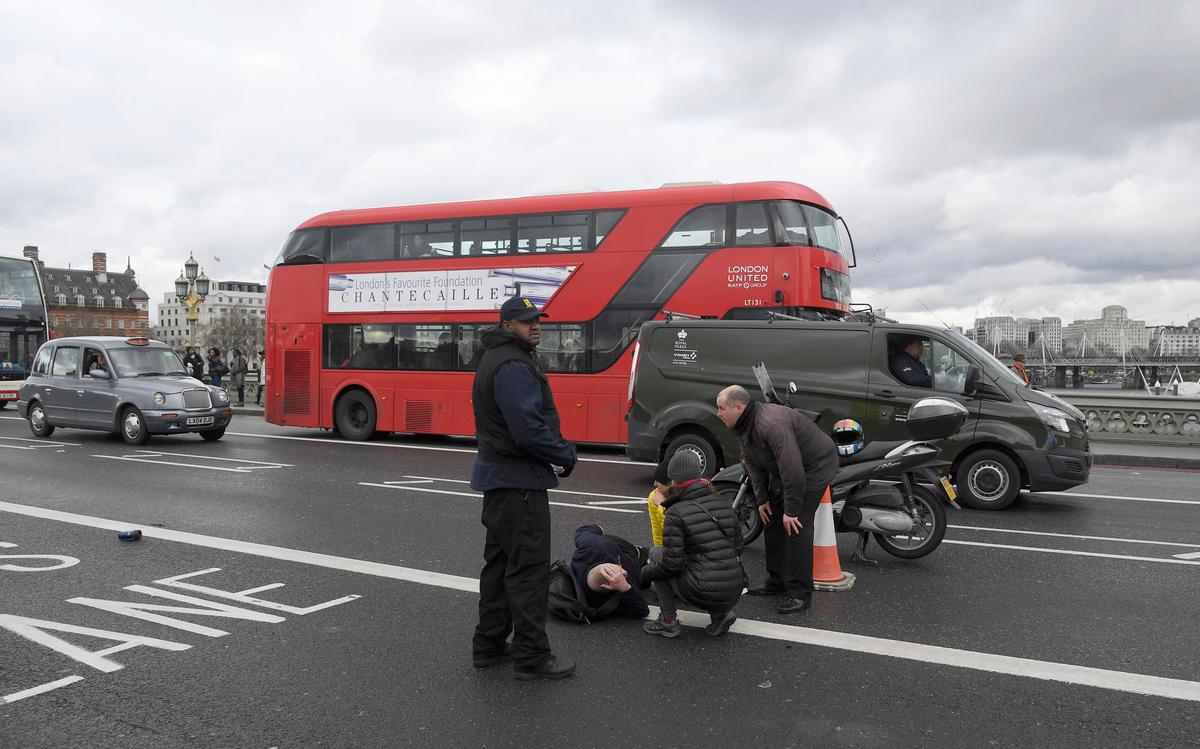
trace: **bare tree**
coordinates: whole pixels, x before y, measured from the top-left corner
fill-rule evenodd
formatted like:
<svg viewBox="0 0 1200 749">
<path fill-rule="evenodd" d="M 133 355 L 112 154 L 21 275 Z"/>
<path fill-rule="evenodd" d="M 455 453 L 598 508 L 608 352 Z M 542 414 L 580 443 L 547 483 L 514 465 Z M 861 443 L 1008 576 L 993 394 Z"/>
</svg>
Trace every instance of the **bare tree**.
<svg viewBox="0 0 1200 749">
<path fill-rule="evenodd" d="M 201 326 L 197 334 L 197 340 L 204 342 L 204 348 L 215 346 L 221 349 L 224 356 L 233 349 L 238 349 L 250 359 L 255 352 L 263 348 L 265 337 L 265 321 L 261 316 L 251 315 L 247 309 L 233 308 L 214 319 L 209 325 Z"/>
</svg>

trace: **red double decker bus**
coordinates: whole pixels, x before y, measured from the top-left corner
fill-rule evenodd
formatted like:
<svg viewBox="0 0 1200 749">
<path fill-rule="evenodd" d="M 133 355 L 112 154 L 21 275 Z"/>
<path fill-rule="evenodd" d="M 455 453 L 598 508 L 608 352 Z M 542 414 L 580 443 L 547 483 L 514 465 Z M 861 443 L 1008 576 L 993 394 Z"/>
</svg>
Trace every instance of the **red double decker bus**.
<svg viewBox="0 0 1200 749">
<path fill-rule="evenodd" d="M 524 294 L 546 310 L 538 351 L 555 395 L 565 438 L 576 442 L 623 443 L 632 345 L 643 322 L 670 312 L 706 317 L 760 317 L 769 309 L 795 315 L 840 317 L 848 311 L 853 250 L 845 226 L 828 202 L 812 189 L 788 182 L 669 186 L 648 190 L 588 193 L 330 212 L 307 220 L 288 237 L 275 262 L 268 286 L 266 420 L 279 425 L 332 428 L 356 441 L 383 432 L 474 435 L 471 388 L 480 332 L 496 323 L 499 306 L 510 296 Z"/>
</svg>

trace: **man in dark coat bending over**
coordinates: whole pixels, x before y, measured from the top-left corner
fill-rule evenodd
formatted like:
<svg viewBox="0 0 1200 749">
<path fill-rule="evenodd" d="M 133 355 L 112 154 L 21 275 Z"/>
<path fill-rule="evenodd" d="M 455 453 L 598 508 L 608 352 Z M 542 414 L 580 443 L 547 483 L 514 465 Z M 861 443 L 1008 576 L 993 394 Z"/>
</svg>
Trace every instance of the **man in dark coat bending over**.
<svg viewBox="0 0 1200 749">
<path fill-rule="evenodd" d="M 785 594 L 786 600 L 776 609 L 780 613 L 797 613 L 810 608 L 813 589 L 813 547 L 815 514 L 822 496 L 838 471 L 836 444 L 810 418 L 786 406 L 770 403 L 755 403 L 743 387 L 735 385 L 723 389 L 716 400 L 718 417 L 738 434 L 744 462 L 751 480 L 764 528 L 768 580 L 762 585 L 748 588 L 747 593 L 753 595 Z"/>
<path fill-rule="evenodd" d="M 540 340 L 540 318 L 544 316 L 528 298 L 512 297 L 502 304 L 499 326 L 486 330 L 480 338 L 485 350 L 478 363 L 472 393 L 478 450 L 471 477 L 471 488 L 483 492 L 482 522 L 487 530 L 484 554 L 485 564 L 480 577 L 479 621 L 473 638 L 473 663 L 481 669 L 514 660 L 514 676 L 520 680 L 565 678 L 575 672 L 574 660 L 552 655 L 545 629 L 550 565 L 550 516 L 547 490 L 558 485 L 557 475 L 568 476 L 577 462 L 575 448 L 562 438 L 559 418 L 550 388 L 534 351 Z M 513 633 L 511 649 L 506 639 Z"/>
</svg>

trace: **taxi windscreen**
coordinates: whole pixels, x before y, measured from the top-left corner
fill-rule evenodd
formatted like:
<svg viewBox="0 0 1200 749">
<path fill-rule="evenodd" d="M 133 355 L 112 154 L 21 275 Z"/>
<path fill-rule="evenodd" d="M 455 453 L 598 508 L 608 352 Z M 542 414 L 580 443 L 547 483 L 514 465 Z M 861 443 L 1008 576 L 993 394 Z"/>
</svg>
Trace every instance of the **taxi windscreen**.
<svg viewBox="0 0 1200 749">
<path fill-rule="evenodd" d="M 173 350 L 164 348 L 130 348 L 109 349 L 109 355 L 119 377 L 155 376 L 168 375 L 186 375 L 187 373 L 181 360 Z"/>
</svg>

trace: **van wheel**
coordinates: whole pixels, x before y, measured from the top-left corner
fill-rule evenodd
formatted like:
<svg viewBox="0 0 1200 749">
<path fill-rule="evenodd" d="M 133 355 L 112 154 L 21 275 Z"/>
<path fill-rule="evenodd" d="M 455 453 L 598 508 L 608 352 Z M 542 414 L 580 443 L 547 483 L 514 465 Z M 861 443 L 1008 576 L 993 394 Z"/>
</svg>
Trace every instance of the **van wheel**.
<svg viewBox="0 0 1200 749">
<path fill-rule="evenodd" d="M 343 395 L 338 401 L 335 410 L 335 424 L 338 431 L 344 438 L 355 441 L 364 441 L 370 439 L 374 433 L 377 420 L 377 411 L 372 398 L 365 392 L 361 390 L 352 390 Z"/>
<path fill-rule="evenodd" d="M 53 434 L 55 427 L 49 423 L 43 408 L 40 403 L 36 401 L 30 404 L 27 416 L 32 433 L 39 438 L 48 438 Z"/>
<path fill-rule="evenodd" d="M 1020 471 L 1012 459 L 1005 454 L 996 450 L 984 449 L 971 454 L 959 466 L 956 473 L 956 484 L 964 504 L 971 508 L 983 510 L 1003 510 L 1014 502 L 1021 486 Z"/>
<path fill-rule="evenodd" d="M 122 437 L 127 444 L 134 445 L 142 445 L 149 439 L 149 433 L 144 418 L 140 411 L 134 407 L 129 407 L 123 413 L 120 420 Z"/>
<path fill-rule="evenodd" d="M 668 460 L 678 452 L 683 451 L 689 451 L 697 455 L 701 459 L 702 477 L 709 478 L 717 472 L 717 452 L 716 448 L 709 439 L 700 434 L 688 432 L 677 435 L 668 445 L 664 453 L 664 459 Z"/>
</svg>

